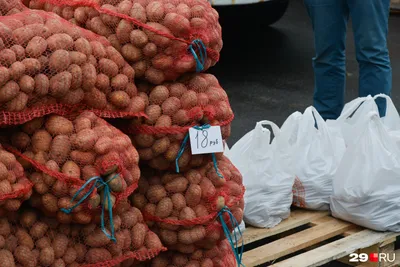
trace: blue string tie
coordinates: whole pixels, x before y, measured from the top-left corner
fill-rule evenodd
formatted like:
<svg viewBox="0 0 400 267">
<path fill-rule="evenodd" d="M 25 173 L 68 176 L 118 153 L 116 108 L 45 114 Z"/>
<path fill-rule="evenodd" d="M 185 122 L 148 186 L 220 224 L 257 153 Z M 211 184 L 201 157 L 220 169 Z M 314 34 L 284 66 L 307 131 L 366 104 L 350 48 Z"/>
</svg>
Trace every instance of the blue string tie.
<svg viewBox="0 0 400 267">
<path fill-rule="evenodd" d="M 177 173 L 181 172 L 180 171 L 179 164 L 179 160 L 183 154 L 185 150 L 187 143 L 187 142 L 189 139 L 189 133 L 187 133 L 183 141 L 182 142 L 180 149 L 175 160 L 176 170 Z M 214 166 L 215 169 L 218 176 L 223 179 L 224 178 L 222 174 L 219 171 L 216 157 L 215 153 L 211 153 Z M 211 125 L 207 124 L 200 126 L 193 126 L 193 128 L 200 131 L 211 127 Z"/>
<path fill-rule="evenodd" d="M 192 41 L 193 42 L 189 45 L 188 49 L 192 54 L 196 62 L 196 72 L 200 72 L 204 70 L 204 66 L 207 58 L 207 51 L 205 46 L 202 40 L 198 39 L 196 39 Z M 199 54 L 199 55 L 195 52 L 197 51 Z"/>
<path fill-rule="evenodd" d="M 231 212 L 229 208 L 225 206 L 226 207 L 222 208 L 218 214 L 224 233 L 229 242 L 236 259 L 238 266 L 238 267 L 242 266 L 245 267 L 245 266 L 242 262 L 242 257 L 244 250 L 244 243 L 242 237 L 242 233 L 240 229 L 238 221 L 236 219 Z M 231 222 L 233 229 L 233 233 L 232 235 L 223 217 L 223 213 L 227 213 Z M 239 250 L 239 248 L 239 240 L 241 240 L 241 245 Z M 237 228 L 238 232 L 236 230 Z"/>
<path fill-rule="evenodd" d="M 115 230 L 113 220 L 112 206 L 111 197 L 111 192 L 108 183 L 117 177 L 118 177 L 118 173 L 106 182 L 99 176 L 93 177 L 86 181 L 81 187 L 74 195 L 71 200 L 72 203 L 77 197 L 87 186 L 93 182 L 90 188 L 80 200 L 74 205 L 68 209 L 64 208 L 61 209 L 64 213 L 69 214 L 92 194 L 95 188 L 99 189 L 104 186 L 104 196 L 101 203 L 102 212 L 101 213 L 101 228 L 104 234 L 110 239 L 114 242 L 116 242 L 115 234 Z M 110 229 L 110 234 L 107 230 L 105 226 L 105 201 L 107 201 L 108 206 Z"/>
</svg>

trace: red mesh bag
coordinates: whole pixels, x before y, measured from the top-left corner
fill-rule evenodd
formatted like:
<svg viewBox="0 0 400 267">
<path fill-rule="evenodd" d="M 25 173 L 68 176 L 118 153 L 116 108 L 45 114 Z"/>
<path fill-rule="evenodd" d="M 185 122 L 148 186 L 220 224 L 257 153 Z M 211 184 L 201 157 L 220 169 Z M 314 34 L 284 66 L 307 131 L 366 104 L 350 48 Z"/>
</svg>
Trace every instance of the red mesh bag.
<svg viewBox="0 0 400 267">
<path fill-rule="evenodd" d="M 23 201 L 29 199 L 32 193 L 32 188 L 33 184 L 25 177 L 24 170 L 20 163 L 17 161 L 15 156 L 7 151 L 0 145 L 0 207 L 8 211 L 15 211 L 19 209 Z"/>
<path fill-rule="evenodd" d="M 68 223 L 72 221 L 77 223 L 86 224 L 91 223 L 101 212 L 92 212 L 101 209 L 110 212 L 116 203 L 127 198 L 136 188 L 140 175 L 138 164 L 138 154 L 127 136 L 90 112 L 84 112 L 75 119 L 71 120 L 57 115 L 50 115 L 45 118 L 36 119 L 21 126 L 11 134 L 16 137 L 16 141 L 11 143 L 15 148 L 7 147 L 8 150 L 19 156 L 19 159 L 27 173 L 27 177 L 34 185 L 34 195 L 31 200 L 35 202 L 49 216 L 56 216 L 61 223 Z"/>
<path fill-rule="evenodd" d="M 95 224 L 91 224 L 83 226 L 76 224 L 61 224 L 53 218 L 46 217 L 35 210 L 30 208 L 19 214 L 15 212 L 4 214 L 0 220 L 0 238 L 4 247 L 0 251 L 1 266 L 13 267 L 17 266 L 30 267 L 61 266 L 78 267 L 95 267 L 130 266 L 135 262 L 144 261 L 154 257 L 165 249 L 156 235 L 146 227 L 140 211 L 135 208 L 131 208 L 123 215 L 114 218 L 116 242 L 114 242 L 104 236 L 101 227 Z"/>
<path fill-rule="evenodd" d="M 173 251 L 163 252 L 151 260 L 151 261 L 139 264 L 137 267 L 173 267 L 177 266 L 192 267 L 234 267 L 238 266 L 234 255 L 231 249 L 229 242 L 226 240 L 219 242 L 219 244 L 213 248 L 208 250 L 204 250 L 200 249 L 190 254 L 185 254 Z"/>
<path fill-rule="evenodd" d="M 7 16 L 15 14 L 27 9 L 27 7 L 22 4 L 21 1 L 17 0 L 1 0 L 0 3 L 0 16 Z"/>
<path fill-rule="evenodd" d="M 219 84 L 217 79 L 212 74 L 194 74 L 183 76 L 178 82 L 168 83 L 157 86 L 151 86 L 147 84 L 138 84 L 139 94 L 148 104 L 145 111 L 148 118 L 133 119 L 127 124 L 125 120 L 118 124 L 118 128 L 128 134 L 131 138 L 134 145 L 138 150 L 141 161 L 147 162 L 152 168 L 163 170 L 172 169 L 176 168 L 176 161 L 179 151 L 183 149 L 183 153 L 178 159 L 178 167 L 183 170 L 201 166 L 209 159 L 204 155 L 192 155 L 188 141 L 185 147 L 183 141 L 190 127 L 207 124 L 221 126 L 222 136 L 224 140 L 230 136 L 230 124 L 234 116 L 226 93 Z"/>
<path fill-rule="evenodd" d="M 143 100 L 137 96 L 137 89 L 134 83 L 134 69 L 127 64 L 119 52 L 109 44 L 106 39 L 86 30 L 82 29 L 59 17 L 55 14 L 42 11 L 27 10 L 20 13 L 0 18 L 0 125 L 15 125 L 52 113 L 64 114 L 76 109 L 83 110 L 91 110 L 101 117 L 114 117 L 136 116 L 141 114 L 145 107 Z"/>
<path fill-rule="evenodd" d="M 164 245 L 172 249 L 185 253 L 190 253 L 197 248 L 210 248 L 214 246 L 225 237 L 220 219 L 223 219 L 230 232 L 234 226 L 229 214 L 233 215 L 238 223 L 242 221 L 244 201 L 243 203 L 244 188 L 242 184 L 242 176 L 226 157 L 217 161 L 219 172 L 217 174 L 213 161 L 198 169 L 193 169 L 181 174 L 171 173 L 152 173 L 142 169 L 142 177 L 139 181 L 139 187 L 131 197 L 131 201 L 135 207 L 140 209 L 149 225 L 159 236 Z"/>
<path fill-rule="evenodd" d="M 219 53 L 222 48 L 221 27 L 218 22 L 219 15 L 206 0 L 118 0 L 71 1 L 67 0 L 31 0 L 29 7 L 47 10 L 52 11 L 80 26 L 106 37 L 133 67 L 136 72 L 136 77 L 143 78 L 154 84 L 160 84 L 166 81 L 174 80 L 184 73 L 205 70 L 216 64 L 219 58 Z"/>
</svg>

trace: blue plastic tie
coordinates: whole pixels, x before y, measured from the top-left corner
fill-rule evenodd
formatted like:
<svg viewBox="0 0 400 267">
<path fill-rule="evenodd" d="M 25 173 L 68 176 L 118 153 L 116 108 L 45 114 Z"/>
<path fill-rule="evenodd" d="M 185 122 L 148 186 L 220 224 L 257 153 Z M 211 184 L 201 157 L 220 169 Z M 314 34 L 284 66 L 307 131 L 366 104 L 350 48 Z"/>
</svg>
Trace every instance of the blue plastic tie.
<svg viewBox="0 0 400 267">
<path fill-rule="evenodd" d="M 189 45 L 188 49 L 192 54 L 196 62 L 196 72 L 200 72 L 204 70 L 204 66 L 207 58 L 207 51 L 205 46 L 202 40 L 198 39 L 196 39 L 192 41 L 193 42 Z M 198 51 L 199 55 L 200 56 L 197 55 L 196 50 Z"/>
<path fill-rule="evenodd" d="M 229 208 L 225 206 L 226 207 L 222 208 L 218 214 L 224 233 L 230 244 L 238 265 L 238 267 L 242 266 L 245 267 L 245 266 L 242 262 L 242 257 L 244 250 L 244 243 L 242 238 L 242 234 L 238 222 L 231 212 Z M 233 230 L 233 238 L 226 223 L 224 220 L 223 215 L 225 213 L 227 213 L 232 224 Z M 238 247 L 239 240 L 241 240 L 241 245 L 240 250 Z M 238 231 L 239 236 L 237 236 L 236 228 Z"/>
<path fill-rule="evenodd" d="M 186 148 L 187 142 L 189 138 L 189 133 L 187 133 L 182 143 L 176 158 L 175 161 L 176 168 L 176 172 L 179 173 L 180 172 L 179 163 L 180 162 L 178 162 L 184 152 L 185 148 Z M 215 154 L 216 153 L 211 153 L 214 166 L 215 169 L 218 176 L 223 179 L 224 178 L 222 174 L 219 171 L 217 161 Z M 211 127 L 211 125 L 207 124 L 200 126 L 193 126 L 194 129 L 199 130 L 207 129 Z"/>
<path fill-rule="evenodd" d="M 72 203 L 76 198 L 89 184 L 93 182 L 92 186 L 90 188 L 86 194 L 74 205 L 68 209 L 64 208 L 61 209 L 64 213 L 69 214 L 84 201 L 91 195 L 95 188 L 100 189 L 98 188 L 104 187 L 104 194 L 105 198 L 103 198 L 101 205 L 102 209 L 101 216 L 101 228 L 104 234 L 110 239 L 115 242 L 116 242 L 115 234 L 115 230 L 113 220 L 112 206 L 111 199 L 111 192 L 108 183 L 118 177 L 118 173 L 114 177 L 105 182 L 100 176 L 96 176 L 91 178 L 84 183 L 81 187 L 74 195 L 71 200 Z M 109 209 L 109 214 L 110 230 L 111 234 L 108 233 L 105 227 L 104 218 L 104 213 L 105 207 L 104 202 L 106 199 Z"/>
</svg>

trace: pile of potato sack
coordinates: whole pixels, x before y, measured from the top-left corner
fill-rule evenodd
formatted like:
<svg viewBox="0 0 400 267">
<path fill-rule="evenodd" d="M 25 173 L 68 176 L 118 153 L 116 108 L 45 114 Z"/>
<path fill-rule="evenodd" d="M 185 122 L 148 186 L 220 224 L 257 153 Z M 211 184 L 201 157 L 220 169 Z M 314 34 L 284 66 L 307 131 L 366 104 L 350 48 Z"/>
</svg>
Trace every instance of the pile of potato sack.
<svg viewBox="0 0 400 267">
<path fill-rule="evenodd" d="M 222 153 L 193 155 L 187 137 L 190 128 L 205 125 L 220 126 L 224 141 L 230 136 L 230 125 L 234 116 L 226 93 L 214 76 L 203 72 L 218 62 L 222 43 L 218 14 L 206 0 L 103 0 L 89 1 L 49 0 L 0 0 L 0 254 L 0 266 L 15 267 L 135 266 L 142 267 L 232 267 L 241 265 L 229 235 L 242 220 L 244 187 L 241 174 Z"/>
</svg>

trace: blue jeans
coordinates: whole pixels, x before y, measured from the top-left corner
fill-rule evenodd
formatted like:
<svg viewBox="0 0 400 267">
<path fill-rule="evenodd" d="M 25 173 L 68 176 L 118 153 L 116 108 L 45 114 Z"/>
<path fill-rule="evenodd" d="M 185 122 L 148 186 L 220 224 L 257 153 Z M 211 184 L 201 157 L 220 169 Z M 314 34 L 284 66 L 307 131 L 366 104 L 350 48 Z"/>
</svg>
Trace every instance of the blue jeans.
<svg viewBox="0 0 400 267">
<path fill-rule="evenodd" d="M 324 119 L 336 119 L 340 114 L 343 108 L 344 102 L 346 70 L 345 55 L 346 33 L 348 19 L 351 17 L 355 39 L 356 57 L 359 64 L 359 96 L 375 95 L 381 93 L 390 95 L 392 84 L 392 74 L 387 43 L 388 23 L 390 0 L 304 0 L 313 25 L 315 42 L 316 55 L 313 59 L 315 78 L 314 105 Z M 382 117 L 385 113 L 386 101 L 378 98 L 377 103 Z"/>
</svg>

